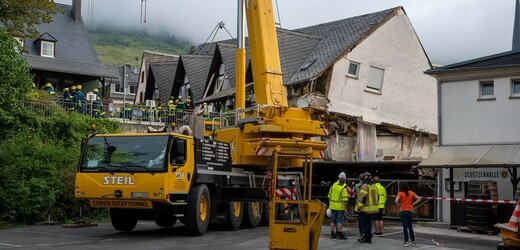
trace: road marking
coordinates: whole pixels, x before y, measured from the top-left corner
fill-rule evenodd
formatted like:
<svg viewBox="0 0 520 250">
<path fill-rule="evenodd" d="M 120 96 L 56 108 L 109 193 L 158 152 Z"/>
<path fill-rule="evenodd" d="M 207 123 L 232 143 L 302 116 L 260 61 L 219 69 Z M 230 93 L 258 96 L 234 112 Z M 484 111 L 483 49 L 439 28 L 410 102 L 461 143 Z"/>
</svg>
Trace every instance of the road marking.
<svg viewBox="0 0 520 250">
<path fill-rule="evenodd" d="M 395 234 L 404 233 L 401 231 L 402 232 L 397 231 L 396 232 L 386 233 L 383 234 L 383 237 L 387 235 L 391 235 Z"/>
<path fill-rule="evenodd" d="M 446 245 L 436 242 L 435 239 L 430 240 L 437 245 L 435 246 L 442 247 L 446 247 Z"/>
<path fill-rule="evenodd" d="M 23 247 L 20 245 L 16 245 L 5 243 L 0 243 L 0 245 L 4 246 L 13 247 Z"/>
</svg>

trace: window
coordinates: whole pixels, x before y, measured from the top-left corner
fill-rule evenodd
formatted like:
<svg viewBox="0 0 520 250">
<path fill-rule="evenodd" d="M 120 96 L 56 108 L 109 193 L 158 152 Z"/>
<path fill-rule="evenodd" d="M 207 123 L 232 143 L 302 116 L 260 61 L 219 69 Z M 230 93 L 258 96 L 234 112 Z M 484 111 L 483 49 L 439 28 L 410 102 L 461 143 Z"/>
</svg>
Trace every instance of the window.
<svg viewBox="0 0 520 250">
<path fill-rule="evenodd" d="M 41 44 L 41 56 L 50 57 L 54 57 L 54 43 L 50 42 L 42 41 Z"/>
<path fill-rule="evenodd" d="M 170 152 L 170 161 L 171 165 L 182 165 L 185 163 L 186 159 L 186 141 L 181 139 L 173 139 L 172 144 Z"/>
<path fill-rule="evenodd" d="M 133 85 L 129 85 L 129 92 L 127 93 L 132 94 L 136 94 L 137 88 L 137 86 Z"/>
<path fill-rule="evenodd" d="M 117 93 L 124 93 L 123 89 L 123 85 L 119 83 L 116 83 L 114 88 L 114 92 Z"/>
<path fill-rule="evenodd" d="M 358 77 L 359 69 L 360 64 L 355 62 L 350 62 L 347 74 L 347 76 L 356 78 Z"/>
<path fill-rule="evenodd" d="M 518 97 L 520 97 L 520 79 L 515 79 L 511 81 L 511 96 Z"/>
<path fill-rule="evenodd" d="M 191 85 L 188 81 L 188 83 L 184 83 L 180 88 L 179 93 L 179 95 L 183 97 L 184 100 L 186 100 L 189 95 L 191 98 Z"/>
<path fill-rule="evenodd" d="M 370 69 L 369 73 L 369 77 L 367 85 L 367 90 L 372 91 L 381 92 L 384 76 L 384 70 L 382 69 L 371 66 Z"/>
<path fill-rule="evenodd" d="M 493 98 L 494 96 L 494 82 L 492 81 L 483 81 L 481 82 L 480 83 L 480 98 Z"/>
</svg>

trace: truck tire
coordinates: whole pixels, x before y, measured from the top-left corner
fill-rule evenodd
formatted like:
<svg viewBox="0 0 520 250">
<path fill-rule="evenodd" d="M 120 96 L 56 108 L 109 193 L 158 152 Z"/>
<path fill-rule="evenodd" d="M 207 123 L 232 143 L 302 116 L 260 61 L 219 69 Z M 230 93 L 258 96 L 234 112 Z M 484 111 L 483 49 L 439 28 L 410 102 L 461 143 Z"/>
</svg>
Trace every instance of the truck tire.
<svg viewBox="0 0 520 250">
<path fill-rule="evenodd" d="M 263 208 L 263 212 L 261 217 L 260 224 L 265 226 L 269 226 L 270 215 L 269 202 L 266 202 L 262 203 Z"/>
<path fill-rule="evenodd" d="M 210 220 L 211 203 L 210 194 L 208 187 L 204 184 L 196 185 L 190 193 L 185 216 L 185 224 L 188 232 L 193 235 L 203 235 L 207 230 Z"/>
<path fill-rule="evenodd" d="M 228 202 L 227 204 L 226 217 L 226 227 L 232 230 L 237 230 L 240 226 L 242 222 L 243 218 L 243 203 L 241 202 Z"/>
<path fill-rule="evenodd" d="M 263 206 L 264 205 L 260 202 L 246 202 L 245 205 L 244 210 L 244 214 L 243 218 L 242 225 L 248 227 L 257 227 L 260 222 L 262 218 Z"/>
<path fill-rule="evenodd" d="M 153 207 L 154 207 L 154 220 L 157 226 L 165 228 L 169 228 L 174 226 L 177 220 L 176 215 L 175 217 L 176 211 L 177 210 L 175 207 L 166 205 L 167 204 L 159 203 L 155 203 Z"/>
<path fill-rule="evenodd" d="M 157 226 L 165 228 L 170 228 L 174 226 L 177 220 L 177 218 L 171 213 L 165 213 L 167 214 L 157 215 L 156 215 L 154 219 Z"/>
<path fill-rule="evenodd" d="M 110 211 L 111 222 L 114 228 L 119 231 L 127 232 L 132 231 L 135 227 L 137 223 L 138 219 L 134 211 L 127 209 L 123 209 L 111 208 Z"/>
</svg>

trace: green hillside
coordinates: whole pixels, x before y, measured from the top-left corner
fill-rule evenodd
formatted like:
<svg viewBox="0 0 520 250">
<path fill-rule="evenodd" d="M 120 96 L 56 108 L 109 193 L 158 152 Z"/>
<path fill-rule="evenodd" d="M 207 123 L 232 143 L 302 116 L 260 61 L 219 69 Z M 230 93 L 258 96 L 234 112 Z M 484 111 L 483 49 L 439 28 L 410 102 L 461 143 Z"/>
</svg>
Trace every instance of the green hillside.
<svg viewBox="0 0 520 250">
<path fill-rule="evenodd" d="M 181 40 L 172 35 L 160 34 L 162 35 L 150 34 L 140 31 L 120 30 L 96 29 L 90 32 L 90 33 L 100 60 L 107 63 L 129 64 L 134 65 L 139 64 L 144 50 L 170 54 L 178 54 L 187 53 L 192 44 L 189 41 Z"/>
</svg>

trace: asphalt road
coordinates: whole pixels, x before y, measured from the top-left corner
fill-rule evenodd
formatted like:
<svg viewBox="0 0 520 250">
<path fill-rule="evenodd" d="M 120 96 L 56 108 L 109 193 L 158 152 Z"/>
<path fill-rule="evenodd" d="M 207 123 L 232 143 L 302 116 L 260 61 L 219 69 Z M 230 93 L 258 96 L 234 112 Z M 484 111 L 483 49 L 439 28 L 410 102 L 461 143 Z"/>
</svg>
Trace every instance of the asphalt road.
<svg viewBox="0 0 520 250">
<path fill-rule="evenodd" d="M 173 228 L 166 229 L 157 227 L 154 222 L 140 221 L 133 232 L 124 233 L 114 230 L 110 223 L 101 223 L 97 227 L 75 228 L 64 228 L 58 225 L 48 226 L 31 226 L 4 230 L 0 230 L 0 249 L 122 249 L 218 249 L 243 250 L 268 249 L 268 227 L 261 227 L 228 231 L 218 227 L 213 227 L 203 236 L 189 236 L 184 233 L 184 226 L 178 222 Z M 382 249 L 386 250 L 395 249 L 470 249 L 474 250 L 487 249 L 496 249 L 496 245 L 502 241 L 499 235 L 475 234 L 453 230 L 415 226 L 417 247 L 402 247 L 402 230 L 398 221 L 388 222 L 385 228 L 385 236 L 374 238 L 372 244 L 364 244 L 357 242 L 357 227 L 353 222 L 349 226 L 346 240 L 329 239 L 329 231 L 328 226 L 324 226 L 322 230 L 318 249 Z"/>
</svg>

